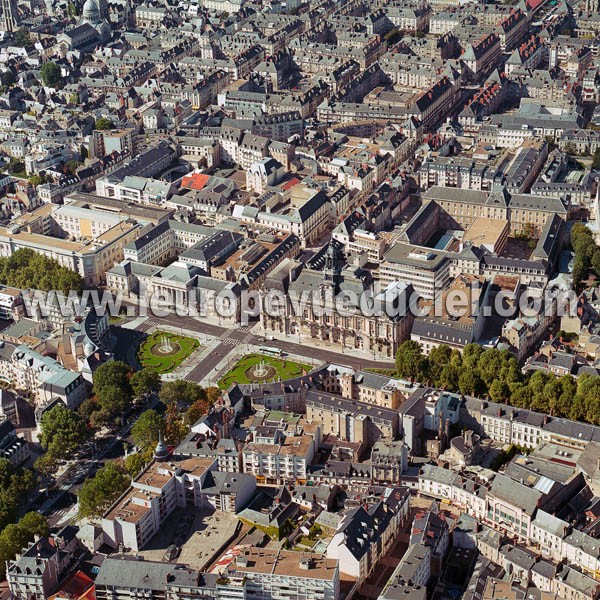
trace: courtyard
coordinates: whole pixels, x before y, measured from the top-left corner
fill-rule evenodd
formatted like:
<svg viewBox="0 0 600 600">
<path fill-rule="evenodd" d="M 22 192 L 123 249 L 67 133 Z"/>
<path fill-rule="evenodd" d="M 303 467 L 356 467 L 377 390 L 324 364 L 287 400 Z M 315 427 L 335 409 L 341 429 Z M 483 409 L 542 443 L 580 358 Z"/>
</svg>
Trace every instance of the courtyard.
<svg viewBox="0 0 600 600">
<path fill-rule="evenodd" d="M 218 382 L 218 386 L 222 389 L 226 389 L 231 385 L 235 383 L 243 384 L 272 382 L 294 378 L 310 371 L 312 367 L 308 365 L 280 358 L 254 353 L 242 357 Z"/>
<path fill-rule="evenodd" d="M 159 531 L 138 554 L 146 560 L 166 562 L 165 552 L 172 543 L 181 549 L 177 558 L 173 559 L 173 563 L 180 562 L 186 564 L 195 569 L 201 570 L 212 561 L 223 546 L 236 532 L 239 526 L 239 522 L 233 514 L 224 512 L 208 510 L 177 509 L 168 518 Z"/>
<path fill-rule="evenodd" d="M 154 369 L 160 374 L 165 374 L 171 372 L 176 368 L 194 352 L 200 345 L 199 341 L 195 339 L 159 330 L 157 330 L 145 338 L 140 345 L 137 354 L 137 358 L 141 367 Z"/>
</svg>

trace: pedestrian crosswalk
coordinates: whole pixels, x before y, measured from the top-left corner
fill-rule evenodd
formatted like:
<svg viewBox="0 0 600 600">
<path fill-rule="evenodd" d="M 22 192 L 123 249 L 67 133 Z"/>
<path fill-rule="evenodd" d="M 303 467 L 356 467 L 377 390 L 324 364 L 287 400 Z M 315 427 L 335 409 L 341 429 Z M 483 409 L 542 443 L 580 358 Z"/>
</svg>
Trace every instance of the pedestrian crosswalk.
<svg viewBox="0 0 600 600">
<path fill-rule="evenodd" d="M 251 333 L 253 328 L 252 326 L 243 326 L 238 328 L 238 331 L 241 331 L 245 333 Z"/>
<path fill-rule="evenodd" d="M 221 343 L 231 346 L 237 346 L 241 343 L 239 340 L 232 338 L 223 338 L 225 339 L 221 339 Z"/>
</svg>

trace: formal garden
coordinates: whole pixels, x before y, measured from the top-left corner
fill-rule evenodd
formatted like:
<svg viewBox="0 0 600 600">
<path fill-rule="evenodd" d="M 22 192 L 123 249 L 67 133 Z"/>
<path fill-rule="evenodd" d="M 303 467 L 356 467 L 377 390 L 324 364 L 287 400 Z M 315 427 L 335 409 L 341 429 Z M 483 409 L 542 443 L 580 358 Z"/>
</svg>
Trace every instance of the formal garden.
<svg viewBox="0 0 600 600">
<path fill-rule="evenodd" d="M 291 379 L 302 375 L 309 372 L 312 366 L 288 360 L 284 358 L 280 358 L 254 353 L 245 356 L 238 360 L 236 364 L 219 380 L 218 385 L 221 389 L 226 389 L 234 383 L 244 384 L 273 382 Z"/>
<path fill-rule="evenodd" d="M 199 341 L 193 338 L 183 336 L 168 332 L 158 330 L 147 336 L 141 344 L 138 350 L 137 357 L 138 361 L 143 368 L 152 368 L 160 374 L 169 373 L 175 369 L 195 351 L 200 345 Z"/>
</svg>

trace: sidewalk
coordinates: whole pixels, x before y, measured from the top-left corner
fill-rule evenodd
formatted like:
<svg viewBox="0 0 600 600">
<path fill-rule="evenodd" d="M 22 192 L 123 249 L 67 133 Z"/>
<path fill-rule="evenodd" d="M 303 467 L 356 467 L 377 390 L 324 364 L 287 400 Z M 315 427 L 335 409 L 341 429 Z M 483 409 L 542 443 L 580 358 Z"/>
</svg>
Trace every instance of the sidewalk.
<svg viewBox="0 0 600 600">
<path fill-rule="evenodd" d="M 336 353 L 340 355 L 339 361 L 342 365 L 344 355 L 349 355 L 371 361 L 378 360 L 388 362 L 392 362 L 394 358 L 387 357 L 371 351 L 347 347 L 342 348 L 342 344 L 312 338 L 304 334 L 284 334 L 277 332 L 268 331 L 266 336 L 271 336 L 276 340 L 306 346 L 307 349 L 314 347 Z M 262 328 L 257 327 L 257 331 L 263 332 Z M 267 341 L 264 345 L 268 345 Z"/>
<path fill-rule="evenodd" d="M 201 341 L 201 346 L 198 348 L 189 356 L 175 369 L 171 372 L 161 376 L 162 381 L 171 381 L 181 379 L 185 379 L 195 367 L 198 363 L 205 359 L 207 355 L 214 351 L 221 342 L 221 338 L 201 334 L 205 341 Z M 201 385 L 205 385 L 203 381 Z"/>
</svg>

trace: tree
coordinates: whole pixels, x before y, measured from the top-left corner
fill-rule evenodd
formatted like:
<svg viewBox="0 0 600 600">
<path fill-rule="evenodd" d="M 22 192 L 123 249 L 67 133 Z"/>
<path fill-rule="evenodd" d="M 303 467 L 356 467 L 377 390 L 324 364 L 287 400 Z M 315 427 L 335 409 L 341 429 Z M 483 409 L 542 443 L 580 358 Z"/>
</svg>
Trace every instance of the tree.
<svg viewBox="0 0 600 600">
<path fill-rule="evenodd" d="M 477 369 L 480 357 L 483 352 L 483 348 L 479 345 L 474 343 L 466 344 L 463 349 L 462 358 L 462 364 L 468 369 Z"/>
<path fill-rule="evenodd" d="M 459 379 L 461 371 L 461 367 L 453 364 L 449 363 L 442 368 L 439 378 L 438 382 L 438 386 L 446 390 L 459 390 Z"/>
<path fill-rule="evenodd" d="M 219 388 L 214 386 L 210 386 L 205 389 L 207 402 L 209 407 L 214 406 L 217 401 L 221 398 L 222 394 L 222 390 Z"/>
<path fill-rule="evenodd" d="M 197 400 L 189 406 L 184 416 L 184 422 L 187 427 L 190 427 L 196 423 L 201 417 L 207 413 L 208 409 L 208 402 L 201 400 Z"/>
<path fill-rule="evenodd" d="M 427 369 L 427 360 L 422 353 L 421 346 L 418 342 L 411 340 L 407 340 L 400 345 L 396 354 L 396 371 L 399 376 L 407 379 L 416 380 L 420 379 L 422 375 L 426 373 Z"/>
<path fill-rule="evenodd" d="M 523 383 L 516 383 L 510 386 L 511 392 L 511 396 L 510 400 L 512 405 L 518 407 L 527 409 L 531 406 L 532 398 L 531 391 L 527 385 Z"/>
<path fill-rule="evenodd" d="M 14 44 L 16 47 L 20 47 L 28 49 L 33 46 L 30 35 L 28 30 L 24 28 L 20 28 L 15 32 L 14 39 Z"/>
<path fill-rule="evenodd" d="M 10 159 L 7 169 L 10 173 L 16 176 L 21 176 L 21 174 L 25 173 L 25 163 L 14 157 Z"/>
<path fill-rule="evenodd" d="M 79 274 L 59 264 L 56 260 L 49 258 L 30 249 L 24 248 L 16 251 L 9 257 L 0 257 L 0 283 L 22 289 L 32 288 L 44 291 L 58 290 L 66 295 L 72 290 L 78 293 L 83 289 L 83 280 Z"/>
<path fill-rule="evenodd" d="M 128 473 L 131 478 L 133 478 L 137 476 L 151 459 L 151 457 L 144 453 L 140 452 L 136 452 L 129 455 L 125 458 L 124 463 L 124 467 Z"/>
<path fill-rule="evenodd" d="M 110 386 L 116 387 L 128 394 L 132 393 L 130 382 L 130 377 L 133 371 L 129 365 L 121 361 L 112 360 L 105 363 L 96 369 L 93 379 L 94 391 L 97 395 L 101 392 L 103 388 Z"/>
<path fill-rule="evenodd" d="M 93 416 L 93 420 L 98 423 L 108 424 L 109 422 L 114 421 L 123 416 L 131 407 L 131 397 L 121 388 L 115 385 L 104 386 L 97 395 L 97 399 L 99 410 Z"/>
<path fill-rule="evenodd" d="M 161 388 L 159 396 L 162 402 L 168 405 L 172 403 L 179 404 L 190 405 L 197 400 L 206 399 L 206 391 L 199 384 L 185 380 L 175 380 L 163 384 Z"/>
<path fill-rule="evenodd" d="M 459 375 L 459 390 L 464 395 L 469 395 L 478 396 L 484 388 L 484 384 L 478 374 L 473 370 L 465 370 Z"/>
<path fill-rule="evenodd" d="M 188 430 L 182 419 L 176 403 L 172 402 L 168 404 L 165 414 L 165 440 L 168 445 L 178 445 L 186 434 Z"/>
<path fill-rule="evenodd" d="M 573 278 L 573 284 L 574 288 L 579 288 L 583 280 L 587 279 L 588 270 L 586 266 L 585 259 L 581 256 L 576 255 L 573 264 L 572 276 Z"/>
<path fill-rule="evenodd" d="M 31 470 L 27 470 L 15 468 L 7 459 L 0 458 L 0 530 L 15 520 L 18 507 L 23 498 L 27 495 L 34 489 L 36 484 L 34 475 Z"/>
<path fill-rule="evenodd" d="M 2 73 L 1 80 L 2 86 L 6 87 L 10 87 L 16 83 L 16 78 L 13 72 L 9 69 Z"/>
<path fill-rule="evenodd" d="M 36 460 L 34 464 L 34 468 L 40 473 L 47 476 L 51 476 L 55 474 L 58 468 L 58 462 L 56 457 L 47 453 L 41 456 Z"/>
<path fill-rule="evenodd" d="M 83 485 L 78 494 L 79 507 L 79 513 L 82 518 L 88 517 L 99 517 L 126 491 L 130 484 L 130 478 L 125 468 L 113 462 L 109 462 L 105 466 L 98 470 L 94 478 L 86 480 Z"/>
<path fill-rule="evenodd" d="M 429 369 L 429 378 L 433 385 L 440 386 L 441 374 L 445 365 L 449 364 L 451 356 L 451 349 L 447 346 L 442 344 L 442 345 L 436 347 L 431 350 L 428 357 Z"/>
<path fill-rule="evenodd" d="M 51 61 L 50 61 L 43 64 L 40 70 L 40 74 L 42 81 L 46 86 L 51 87 L 58 87 L 62 82 L 62 77 L 61 70 L 59 65 Z"/>
<path fill-rule="evenodd" d="M 591 267 L 594 272 L 596 276 L 600 277 L 600 248 L 596 246 L 593 250 L 591 258 Z"/>
<path fill-rule="evenodd" d="M 155 447 L 159 438 L 159 433 L 163 430 L 164 426 L 162 417 L 155 410 L 151 409 L 142 413 L 133 426 L 131 431 L 132 439 L 136 445 L 142 452 Z"/>
<path fill-rule="evenodd" d="M 112 120 L 109 119 L 104 117 L 100 117 L 100 118 L 96 120 L 95 127 L 96 130 L 110 130 L 115 128 L 115 125 Z"/>
<path fill-rule="evenodd" d="M 29 182 L 35 187 L 36 187 L 45 183 L 45 178 L 38 174 L 34 174 L 29 177 Z"/>
<path fill-rule="evenodd" d="M 19 522 L 19 526 L 31 535 L 31 539 L 35 535 L 44 537 L 49 535 L 49 526 L 46 517 L 37 512 L 27 512 Z"/>
<path fill-rule="evenodd" d="M 489 388 L 489 394 L 492 401 L 497 403 L 501 403 L 505 401 L 509 396 L 510 392 L 509 386 L 504 382 L 499 379 L 495 379 L 492 383 Z"/>
<path fill-rule="evenodd" d="M 57 405 L 42 415 L 40 426 L 41 430 L 40 443 L 48 452 L 49 457 L 57 458 L 67 456 L 81 444 L 88 436 L 88 432 L 85 421 L 80 415 L 61 405 Z"/>
<path fill-rule="evenodd" d="M 82 165 L 79 161 L 75 160 L 70 160 L 65 163 L 63 168 L 63 172 L 67 174 L 75 174 L 77 168 Z"/>
<path fill-rule="evenodd" d="M 154 370 L 149 368 L 145 368 L 133 373 L 130 379 L 130 384 L 134 394 L 137 397 L 142 397 L 152 392 L 156 392 L 160 387 L 161 380 L 159 374 Z"/>
<path fill-rule="evenodd" d="M 592 169 L 596 170 L 600 170 L 600 148 L 594 152 L 592 163 Z"/>
</svg>

